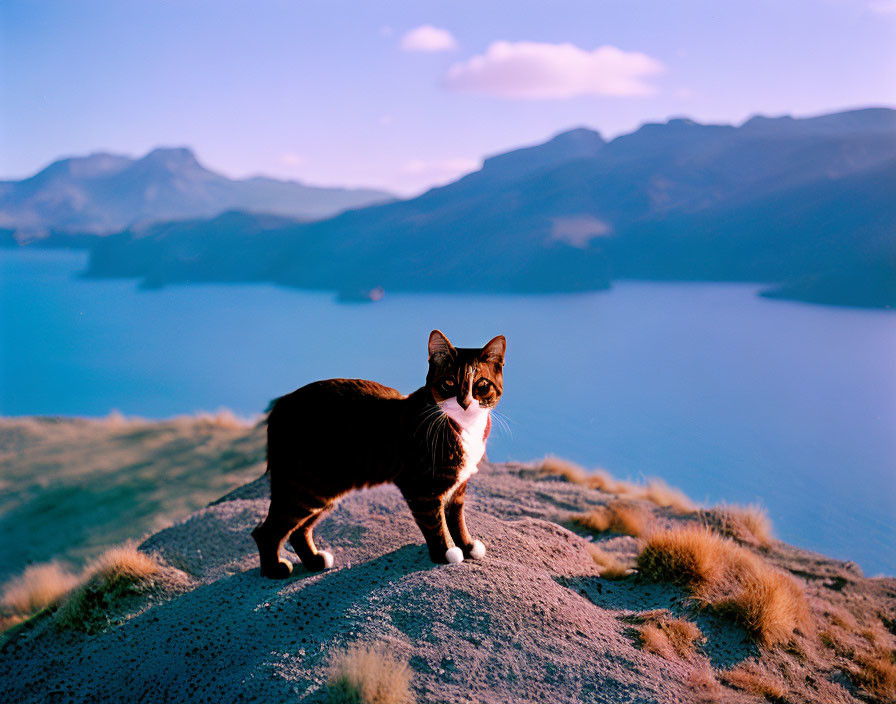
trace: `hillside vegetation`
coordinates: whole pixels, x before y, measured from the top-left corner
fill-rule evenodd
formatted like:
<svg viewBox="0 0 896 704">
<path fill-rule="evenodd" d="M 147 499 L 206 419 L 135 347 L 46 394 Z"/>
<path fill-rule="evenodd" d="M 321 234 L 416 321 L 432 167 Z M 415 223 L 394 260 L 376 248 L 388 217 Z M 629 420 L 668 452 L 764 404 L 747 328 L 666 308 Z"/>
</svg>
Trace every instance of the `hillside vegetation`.
<svg viewBox="0 0 896 704">
<path fill-rule="evenodd" d="M 335 568 L 314 575 L 299 567 L 284 582 L 262 579 L 250 531 L 266 514 L 269 492 L 263 475 L 135 545 L 108 549 L 80 568 L 36 564 L 2 588 L 0 611 L 6 629 L 0 647 L 2 668 L 18 675 L 0 679 L 0 700 L 43 703 L 48 692 L 64 693 L 66 701 L 365 702 L 523 702 L 799 702 L 820 704 L 894 701 L 896 689 L 896 579 L 863 577 L 857 567 L 775 541 L 768 519 L 757 507 L 699 507 L 660 482 L 633 484 L 553 459 L 529 464 L 483 464 L 468 491 L 468 526 L 489 545 L 484 559 L 434 566 L 400 494 L 390 485 L 348 495 L 318 527 L 318 542 L 336 555 Z M 191 418 L 110 431 L 98 422 L 54 421 L 81 438 L 80 455 L 86 455 L 90 436 L 97 461 L 114 464 L 128 438 L 133 446 L 127 473 L 138 471 L 142 452 L 162 477 L 166 455 L 171 466 L 259 468 L 257 428 Z M 190 492 L 189 471 L 159 481 Z M 38 468 L 47 454 L 32 455 Z"/>
</svg>

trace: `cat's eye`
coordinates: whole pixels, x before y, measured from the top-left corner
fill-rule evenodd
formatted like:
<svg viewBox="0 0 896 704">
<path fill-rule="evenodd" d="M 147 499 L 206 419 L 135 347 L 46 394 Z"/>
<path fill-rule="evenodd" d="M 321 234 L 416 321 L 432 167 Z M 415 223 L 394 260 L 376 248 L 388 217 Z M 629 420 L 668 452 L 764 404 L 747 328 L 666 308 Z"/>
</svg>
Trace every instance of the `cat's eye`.
<svg viewBox="0 0 896 704">
<path fill-rule="evenodd" d="M 447 388 L 451 388 L 455 386 L 456 384 L 455 380 L 450 378 L 447 378 L 442 381 L 442 385 Z"/>
<path fill-rule="evenodd" d="M 482 392 L 487 392 L 491 384 L 488 380 L 483 379 L 477 382 L 477 391 Z"/>
</svg>

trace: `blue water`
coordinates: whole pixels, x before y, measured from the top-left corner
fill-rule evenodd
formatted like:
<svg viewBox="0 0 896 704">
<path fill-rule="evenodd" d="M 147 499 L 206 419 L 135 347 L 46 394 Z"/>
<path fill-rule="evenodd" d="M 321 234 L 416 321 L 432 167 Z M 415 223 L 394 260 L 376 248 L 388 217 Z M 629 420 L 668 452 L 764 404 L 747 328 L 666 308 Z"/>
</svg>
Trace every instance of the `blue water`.
<svg viewBox="0 0 896 704">
<path fill-rule="evenodd" d="M 760 502 L 767 507 L 781 539 L 859 563 L 870 574 L 896 572 L 896 313 L 817 306 L 761 299 L 752 285 L 626 283 L 607 293 L 535 297 L 498 296 L 390 295 L 375 305 L 340 305 L 329 295 L 258 285 L 199 285 L 140 292 L 133 281 L 85 281 L 74 276 L 86 263 L 82 254 L 0 250 L 0 411 L 4 414 L 104 415 L 113 410 L 155 418 L 225 406 L 247 416 L 261 412 L 272 398 L 315 379 L 338 376 L 371 378 L 409 392 L 422 384 L 426 369 L 426 337 L 438 326 L 459 346 L 479 345 L 501 332 L 509 339 L 504 395 L 499 409 L 511 419 L 512 435 L 495 435 L 488 446 L 492 459 L 532 459 L 552 453 L 629 478 L 661 476 L 699 501 Z"/>
</svg>

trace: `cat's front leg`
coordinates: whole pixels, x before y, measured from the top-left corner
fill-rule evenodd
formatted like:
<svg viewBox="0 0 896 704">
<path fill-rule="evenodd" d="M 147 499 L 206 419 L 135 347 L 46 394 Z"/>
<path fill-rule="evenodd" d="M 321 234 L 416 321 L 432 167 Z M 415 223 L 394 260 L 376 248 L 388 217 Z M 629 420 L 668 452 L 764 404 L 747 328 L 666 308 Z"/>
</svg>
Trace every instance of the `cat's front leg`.
<svg viewBox="0 0 896 704">
<path fill-rule="evenodd" d="M 455 546 L 447 526 L 443 497 L 434 497 L 430 496 L 420 497 L 404 495 L 414 518 L 426 541 L 432 562 L 453 564 L 463 561 L 463 553 L 461 549 Z"/>
<path fill-rule="evenodd" d="M 478 559 L 484 556 L 486 551 L 485 545 L 479 540 L 473 539 L 466 526 L 464 512 L 465 497 L 467 482 L 463 482 L 449 498 L 446 508 L 446 521 L 453 540 L 462 550 L 466 558 Z"/>
</svg>

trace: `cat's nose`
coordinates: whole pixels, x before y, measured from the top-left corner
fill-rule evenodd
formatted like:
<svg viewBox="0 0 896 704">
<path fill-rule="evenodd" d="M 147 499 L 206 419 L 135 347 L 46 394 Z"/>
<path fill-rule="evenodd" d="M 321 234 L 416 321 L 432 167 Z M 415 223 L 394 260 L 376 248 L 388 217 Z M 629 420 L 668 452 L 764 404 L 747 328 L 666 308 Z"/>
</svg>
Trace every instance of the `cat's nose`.
<svg viewBox="0 0 896 704">
<path fill-rule="evenodd" d="M 470 397 L 463 398 L 459 396 L 457 400 L 462 409 L 466 411 L 472 402 L 472 398 Z"/>
</svg>

